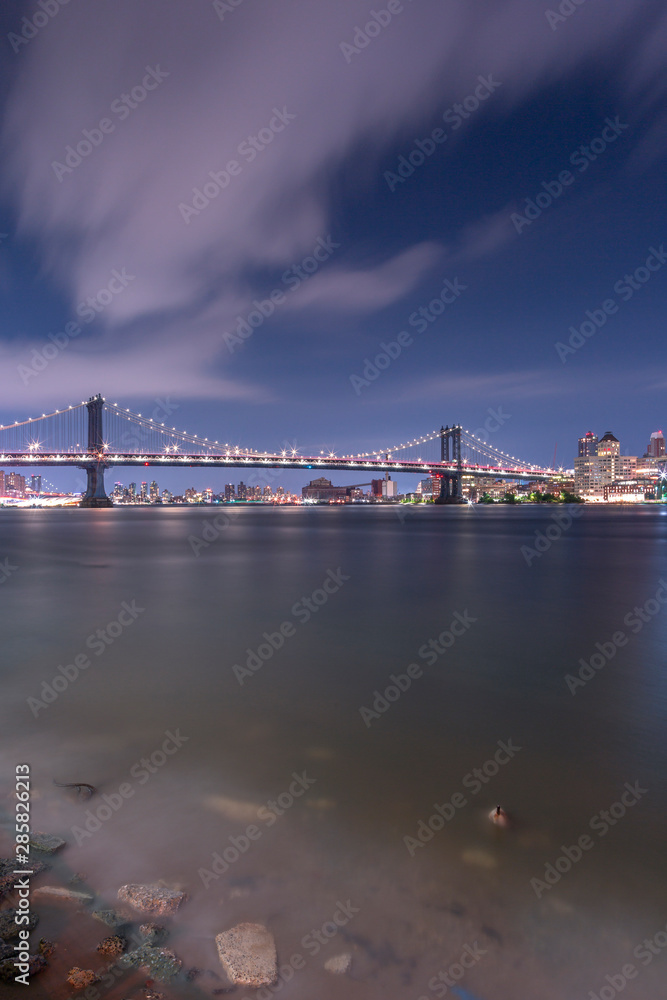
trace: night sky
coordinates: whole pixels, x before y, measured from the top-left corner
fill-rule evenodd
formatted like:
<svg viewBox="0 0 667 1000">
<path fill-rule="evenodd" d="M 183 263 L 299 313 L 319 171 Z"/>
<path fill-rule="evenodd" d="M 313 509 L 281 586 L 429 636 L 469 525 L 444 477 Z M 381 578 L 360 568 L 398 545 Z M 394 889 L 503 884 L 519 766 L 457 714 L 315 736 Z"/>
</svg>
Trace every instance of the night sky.
<svg viewBox="0 0 667 1000">
<path fill-rule="evenodd" d="M 37 415 L 96 394 L 145 414 L 169 400 L 172 424 L 189 432 L 268 451 L 294 441 L 306 453 L 333 447 L 340 454 L 390 446 L 446 423 L 480 429 L 493 409 L 506 417 L 490 442 L 534 464 L 572 463 L 578 435 L 613 430 L 626 454 L 643 454 L 651 432 L 667 424 L 663 343 L 667 277 L 665 193 L 667 6 L 643 0 L 564 0 L 550 5 L 530 0 L 227 0 L 68 0 L 3 1 L 0 16 L 2 128 L 0 170 L 0 423 Z M 160 485 L 185 486 L 195 474 L 160 472 Z M 368 367 L 385 342 L 396 355 L 383 370 Z M 195 485 L 222 488 L 223 473 Z M 304 477 L 283 479 L 293 489 Z M 74 486 L 60 471 L 58 484 Z"/>
</svg>

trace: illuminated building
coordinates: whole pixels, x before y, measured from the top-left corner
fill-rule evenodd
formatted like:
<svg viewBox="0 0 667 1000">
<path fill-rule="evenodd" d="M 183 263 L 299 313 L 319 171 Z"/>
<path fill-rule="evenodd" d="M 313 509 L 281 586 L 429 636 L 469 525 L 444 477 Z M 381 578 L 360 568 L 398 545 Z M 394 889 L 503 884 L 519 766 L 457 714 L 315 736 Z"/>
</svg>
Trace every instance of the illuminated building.
<svg viewBox="0 0 667 1000">
<path fill-rule="evenodd" d="M 603 437 L 598 441 L 597 448 L 597 456 L 620 456 L 620 443 L 610 431 L 607 431 Z"/>
<path fill-rule="evenodd" d="M 652 458 L 664 458 L 666 453 L 665 446 L 665 438 L 663 433 L 661 430 L 652 433 L 650 439 L 646 455 Z"/>
<path fill-rule="evenodd" d="M 598 437 L 593 432 L 589 431 L 585 436 L 579 439 L 578 444 L 578 457 L 589 457 L 597 455 Z"/>
</svg>

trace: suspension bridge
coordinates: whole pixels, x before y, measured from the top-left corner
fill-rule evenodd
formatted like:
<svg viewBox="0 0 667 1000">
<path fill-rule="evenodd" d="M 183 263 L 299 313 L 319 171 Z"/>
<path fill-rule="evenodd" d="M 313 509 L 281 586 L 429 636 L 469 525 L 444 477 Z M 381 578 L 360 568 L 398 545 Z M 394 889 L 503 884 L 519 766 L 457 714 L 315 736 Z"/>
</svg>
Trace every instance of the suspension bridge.
<svg viewBox="0 0 667 1000">
<path fill-rule="evenodd" d="M 562 472 L 526 463 L 495 448 L 458 425 L 443 427 L 417 439 L 373 452 L 340 456 L 329 450 L 318 455 L 301 455 L 297 448 L 289 446 L 273 451 L 258 451 L 189 434 L 107 402 L 99 394 L 86 401 L 53 412 L 0 427 L 0 466 L 37 467 L 72 467 L 86 470 L 87 488 L 80 501 L 83 507 L 103 507 L 112 505 L 105 492 L 104 471 L 120 466 L 145 466 L 207 468 L 260 468 L 335 471 L 371 471 L 381 478 L 391 473 L 411 473 L 440 478 L 440 502 L 460 502 L 462 476 L 509 480 L 526 479 L 545 482 L 557 478 Z"/>
</svg>

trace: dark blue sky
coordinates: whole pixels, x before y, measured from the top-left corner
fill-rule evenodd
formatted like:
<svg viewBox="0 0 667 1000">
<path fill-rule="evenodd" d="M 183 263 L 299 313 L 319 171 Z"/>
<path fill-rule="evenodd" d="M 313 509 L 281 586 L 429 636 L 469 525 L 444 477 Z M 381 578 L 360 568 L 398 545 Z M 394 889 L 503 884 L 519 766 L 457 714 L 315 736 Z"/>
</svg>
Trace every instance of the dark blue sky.
<svg viewBox="0 0 667 1000">
<path fill-rule="evenodd" d="M 8 0 L 1 12 L 3 122 L 0 189 L 1 423 L 81 400 L 96 392 L 146 414 L 167 398 L 175 408 L 170 422 L 190 432 L 266 450 L 294 440 L 304 452 L 356 452 L 389 446 L 454 421 L 474 430 L 498 407 L 508 417 L 489 441 L 531 462 L 550 464 L 556 442 L 559 462 L 571 465 L 580 433 L 614 431 L 626 453 L 643 454 L 650 434 L 665 421 L 664 320 L 667 283 L 665 196 L 665 71 L 667 9 L 647 2 L 601 0 L 543 6 L 531 0 L 487 0 L 477 3 L 408 0 L 373 22 L 386 5 L 287 0 L 278 9 L 247 0 L 231 11 L 211 2 L 72 1 L 54 14 L 35 17 L 42 7 Z M 374 379 L 364 365 L 404 331 L 401 353 Z M 51 334 L 62 345 L 46 364 L 38 362 Z M 161 474 L 165 485 L 184 485 L 189 475 Z M 272 315 L 250 314 L 274 293 Z M 245 340 L 235 332 L 249 318 L 258 325 Z M 446 305 L 430 308 L 445 286 Z"/>
</svg>

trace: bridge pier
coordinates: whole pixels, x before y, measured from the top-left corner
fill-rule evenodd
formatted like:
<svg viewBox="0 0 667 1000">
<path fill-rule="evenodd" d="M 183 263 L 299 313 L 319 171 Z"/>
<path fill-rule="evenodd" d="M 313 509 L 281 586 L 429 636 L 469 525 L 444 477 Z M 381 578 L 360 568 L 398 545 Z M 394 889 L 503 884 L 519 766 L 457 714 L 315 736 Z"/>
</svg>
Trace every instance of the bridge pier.
<svg viewBox="0 0 667 1000">
<path fill-rule="evenodd" d="M 443 473 L 441 478 L 440 493 L 434 502 L 438 504 L 463 504 L 462 488 L 461 427 L 457 425 L 450 428 L 441 427 L 440 435 L 441 443 L 441 463 L 450 462 L 450 440 L 452 445 L 452 451 L 451 458 L 457 465 L 456 471 Z"/>
<path fill-rule="evenodd" d="M 87 488 L 81 499 L 79 506 L 96 508 L 101 507 L 112 507 L 113 503 L 105 493 L 104 474 L 105 466 L 103 462 L 97 462 L 97 463 L 84 466 L 87 476 Z"/>
<path fill-rule="evenodd" d="M 105 493 L 104 476 L 105 464 L 102 458 L 104 450 L 103 425 L 103 409 L 104 401 L 102 396 L 99 394 L 90 398 L 87 404 L 88 416 L 88 451 L 91 457 L 96 456 L 95 459 L 83 466 L 87 475 L 87 489 L 80 502 L 80 507 L 112 507 L 113 503 Z"/>
</svg>

